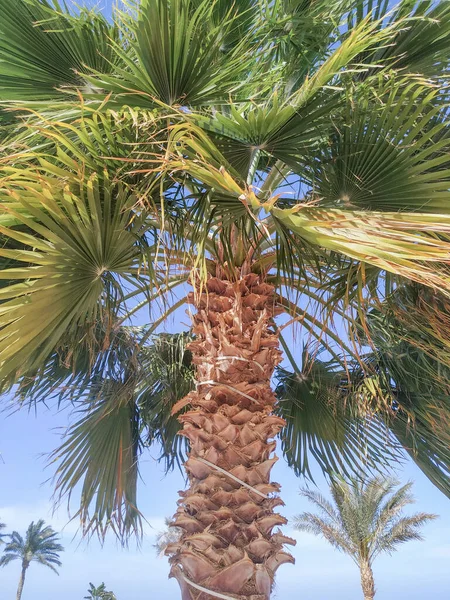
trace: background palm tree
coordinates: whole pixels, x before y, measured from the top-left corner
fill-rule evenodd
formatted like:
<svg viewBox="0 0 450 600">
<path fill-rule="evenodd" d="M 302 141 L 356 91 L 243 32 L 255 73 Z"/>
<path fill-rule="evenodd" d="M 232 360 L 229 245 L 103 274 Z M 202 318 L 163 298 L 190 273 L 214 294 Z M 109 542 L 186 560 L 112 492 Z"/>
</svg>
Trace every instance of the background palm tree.
<svg viewBox="0 0 450 600">
<path fill-rule="evenodd" d="M 116 600 L 116 597 L 114 593 L 106 590 L 106 585 L 102 582 L 100 586 L 96 587 L 91 582 L 89 585 L 88 596 L 84 596 L 85 600 Z"/>
<path fill-rule="evenodd" d="M 449 86 L 450 4 L 403 0 L 391 12 L 388 0 L 237 0 L 233 3 L 207 0 L 127 0 L 111 22 L 93 10 L 70 11 L 53 0 L 0 0 L 0 97 L 1 103 L 0 194 L 0 381 L 23 405 L 45 401 L 72 402 L 80 412 L 54 455 L 57 491 L 64 496 L 81 484 L 80 517 L 84 533 L 115 531 L 121 538 L 141 529 L 137 498 L 138 458 L 148 445 L 159 441 L 168 467 L 185 462 L 189 482 L 173 521 L 183 536 L 166 548 L 185 599 L 209 593 L 269 598 L 277 567 L 293 560 L 283 545 L 294 542 L 274 529 L 286 521 L 277 512 L 279 486 L 270 479 L 276 437 L 294 473 L 309 476 L 311 458 L 328 474 L 384 470 L 408 452 L 435 485 L 450 496 L 449 324 L 450 186 Z M 192 327 L 180 335 L 157 335 L 168 318 L 185 305 L 193 306 Z M 136 316 L 146 309 L 148 324 L 136 327 Z M 293 325 L 301 344 L 291 342 Z"/>
<path fill-rule="evenodd" d="M 329 487 L 335 505 L 325 499 L 319 492 L 303 489 L 301 493 L 320 510 L 319 514 L 305 512 L 294 518 L 294 527 L 299 530 L 322 536 L 332 545 L 350 556 L 360 569 L 362 587 L 365 600 L 372 600 L 376 594 L 372 568 L 373 562 L 378 555 L 384 552 L 391 553 L 401 544 L 411 540 L 422 540 L 419 530 L 427 521 L 437 518 L 434 514 L 419 513 L 409 516 L 402 516 L 403 508 L 415 502 L 411 492 L 412 482 L 397 489 L 398 483 L 391 479 L 376 477 L 363 482 L 353 478 L 349 483 L 342 479 L 333 481 Z"/>
<path fill-rule="evenodd" d="M 40 564 L 48 567 L 58 574 L 55 566 L 62 566 L 58 556 L 64 549 L 58 542 L 57 533 L 49 526 L 45 526 L 44 520 L 40 520 L 36 523 L 32 522 L 28 528 L 24 539 L 18 532 L 14 531 L 10 536 L 10 540 L 5 546 L 3 550 L 3 554 L 0 558 L 0 566 L 5 566 L 16 560 L 20 560 L 22 567 L 16 598 L 20 600 L 22 595 L 25 580 L 26 572 L 32 562 L 36 562 Z"/>
</svg>

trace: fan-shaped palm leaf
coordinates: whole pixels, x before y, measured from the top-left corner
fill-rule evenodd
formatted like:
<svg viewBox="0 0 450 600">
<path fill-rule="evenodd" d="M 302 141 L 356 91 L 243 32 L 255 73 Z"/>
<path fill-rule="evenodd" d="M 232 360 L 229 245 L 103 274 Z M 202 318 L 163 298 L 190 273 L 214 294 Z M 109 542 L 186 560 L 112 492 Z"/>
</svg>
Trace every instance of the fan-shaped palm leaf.
<svg viewBox="0 0 450 600">
<path fill-rule="evenodd" d="M 78 406 L 78 419 L 68 430 L 61 445 L 51 456 L 51 461 L 57 464 L 55 479 L 57 493 L 60 498 L 68 494 L 82 481 L 82 505 L 78 514 L 84 532 L 88 534 L 97 533 L 102 538 L 110 525 L 122 539 L 141 528 L 141 516 L 137 508 L 138 458 L 145 446 L 157 442 L 161 447 L 161 458 L 165 460 L 167 470 L 185 460 L 186 441 L 178 435 L 180 426 L 171 409 L 192 389 L 194 375 L 186 345 L 189 335 L 162 335 L 153 339 L 151 345 L 143 345 L 141 340 L 148 336 L 145 328 L 112 329 L 110 344 L 97 350 L 97 359 L 92 365 L 92 350 L 79 352 L 67 358 L 69 364 L 60 366 L 59 377 L 55 382 L 55 368 L 51 362 L 61 357 L 55 356 L 40 376 L 41 384 L 37 387 L 25 377 L 19 392 L 24 400 L 33 401 L 40 400 L 35 394 L 50 393 L 57 394 L 60 401 L 69 398 Z"/>
<path fill-rule="evenodd" d="M 317 199 L 321 205 L 378 210 L 404 210 L 407 203 L 409 210 L 443 214 L 448 214 L 448 189 L 450 173 L 448 155 L 450 143 L 448 121 L 445 115 L 439 118 L 444 108 L 439 102 L 434 103 L 440 93 L 438 89 L 427 89 L 421 85 L 405 82 L 404 88 L 399 90 L 395 87 L 379 108 L 375 106 L 370 110 L 371 101 L 362 98 L 355 104 L 349 105 L 343 122 L 339 121 L 331 143 L 323 151 L 311 156 L 310 177 L 305 177 L 311 188 L 311 197 Z"/>
<path fill-rule="evenodd" d="M 280 434 L 284 454 L 288 463 L 298 475 L 305 475 L 312 479 L 310 468 L 311 456 L 317 461 L 324 473 L 342 473 L 350 476 L 363 470 L 378 469 L 388 466 L 391 461 L 399 460 L 401 456 L 400 448 L 383 422 L 379 418 L 364 411 L 350 396 L 349 372 L 342 371 L 333 361 L 322 361 L 304 349 L 301 370 L 294 364 L 299 371 L 292 373 L 283 369 L 278 369 L 277 378 L 278 384 L 276 388 L 279 414 L 286 418 L 286 425 Z"/>
<path fill-rule="evenodd" d="M 94 68 L 108 73 L 117 57 L 112 54 L 110 46 L 111 41 L 118 38 L 118 29 L 108 23 L 105 17 L 95 11 L 81 8 L 77 14 L 70 13 L 65 4 L 61 6 L 57 0 L 0 0 L 0 10 L 2 17 L 0 24 L 0 100 L 16 101 L 20 103 L 55 98 L 63 98 L 61 90 L 66 89 L 86 88 L 87 83 L 83 76 Z"/>
<path fill-rule="evenodd" d="M 102 303 L 107 305 L 120 291 L 115 275 L 125 273 L 139 266 L 139 255 L 136 246 L 141 225 L 133 210 L 136 199 L 123 184 L 110 182 L 106 173 L 84 177 L 84 172 L 66 171 L 62 182 L 59 177 L 63 171 L 43 161 L 42 170 L 11 171 L 2 180 L 2 214 L 12 216 L 26 229 L 1 227 L 1 233 L 5 238 L 19 243 L 20 248 L 12 249 L 3 248 L 0 252 L 1 256 L 19 262 L 20 266 L 3 270 L 0 278 L 9 282 L 1 289 L 2 365 L 2 376 L 6 377 L 20 367 L 21 371 L 36 368 L 42 359 L 48 355 L 67 332 L 83 323 L 94 323 L 101 313 Z M 39 311 L 40 319 L 36 320 L 34 311 Z M 20 335 L 17 328 L 20 322 Z"/>
<path fill-rule="evenodd" d="M 55 474 L 56 490 L 59 495 L 69 494 L 79 482 L 83 481 L 82 491 L 83 503 L 76 517 L 80 518 L 83 533 L 90 534 L 95 531 L 101 536 L 105 534 L 102 528 L 112 526 L 120 538 L 133 531 L 139 532 L 141 516 L 137 508 L 137 486 L 138 470 L 137 461 L 139 450 L 139 424 L 137 408 L 133 396 L 134 390 L 132 374 L 130 380 L 117 382 L 110 380 L 106 380 L 96 388 L 90 390 L 92 406 L 82 409 L 82 416 L 77 422 L 70 426 L 62 445 L 51 456 L 51 460 L 59 463 Z M 96 402 L 96 392 L 99 397 Z"/>
<path fill-rule="evenodd" d="M 129 17 L 128 13 L 122 13 L 123 22 L 122 29 L 131 50 L 125 51 L 121 43 L 112 44 L 119 58 L 125 64 L 124 68 L 115 68 L 111 75 L 97 70 L 97 76 L 89 79 L 93 84 L 119 95 L 121 103 L 144 107 L 154 107 L 158 101 L 170 105 L 187 105 L 206 104 L 221 100 L 226 94 L 242 87 L 242 79 L 249 64 L 248 49 L 242 41 L 225 52 L 224 42 L 236 25 L 231 16 L 236 14 L 233 5 L 218 23 L 216 19 L 218 4 L 204 1 L 182 0 L 145 0 L 141 3 L 131 3 L 133 18 Z"/>
</svg>

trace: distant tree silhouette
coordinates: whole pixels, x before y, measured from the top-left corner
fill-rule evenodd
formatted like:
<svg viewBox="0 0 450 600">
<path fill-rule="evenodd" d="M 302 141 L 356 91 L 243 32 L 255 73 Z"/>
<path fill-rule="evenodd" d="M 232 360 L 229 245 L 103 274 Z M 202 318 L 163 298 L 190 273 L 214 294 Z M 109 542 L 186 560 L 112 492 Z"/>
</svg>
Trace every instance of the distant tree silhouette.
<svg viewBox="0 0 450 600">
<path fill-rule="evenodd" d="M 91 583 L 89 585 L 88 595 L 84 597 L 84 600 L 117 600 L 115 595 L 112 591 L 108 591 L 107 592 L 104 581 L 100 586 L 96 587 Z"/>
</svg>

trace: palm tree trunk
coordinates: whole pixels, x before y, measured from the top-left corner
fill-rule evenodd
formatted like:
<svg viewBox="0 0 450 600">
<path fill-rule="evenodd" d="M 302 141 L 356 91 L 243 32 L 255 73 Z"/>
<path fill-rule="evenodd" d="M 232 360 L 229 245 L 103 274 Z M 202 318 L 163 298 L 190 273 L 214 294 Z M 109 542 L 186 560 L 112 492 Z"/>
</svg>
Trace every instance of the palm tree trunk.
<svg viewBox="0 0 450 600">
<path fill-rule="evenodd" d="M 185 466 L 188 474 L 189 486 L 181 495 L 173 524 L 182 531 L 181 540 L 168 546 L 165 553 L 170 556 L 171 574 L 180 584 L 183 600 L 241 599 L 269 600 L 276 569 L 285 562 L 294 562 L 292 556 L 283 550 L 283 544 L 295 544 L 293 540 L 273 531 L 275 527 L 286 523 L 286 519 L 273 510 L 283 503 L 278 496 L 279 484 L 270 481 L 270 472 L 277 458 L 271 456 L 275 448 L 273 438 L 284 424 L 284 420 L 272 414 L 276 399 L 270 385 L 272 374 L 280 359 L 277 336 L 269 328 L 275 312 L 273 287 L 263 282 L 258 275 L 251 273 L 234 281 L 210 277 L 203 293 L 191 294 L 191 301 L 198 308 L 194 320 L 195 341 L 189 345 L 197 368 L 197 387 L 175 408 L 190 407 L 180 418 L 183 427 L 182 432 L 190 441 L 191 451 Z"/>
<path fill-rule="evenodd" d="M 27 564 L 22 564 L 22 569 L 18 587 L 17 591 L 16 600 L 21 600 L 25 579 L 26 573 L 28 566 Z"/>
<path fill-rule="evenodd" d="M 364 600 L 373 600 L 375 593 L 375 588 L 372 567 L 367 563 L 362 563 L 360 566 L 361 584 L 364 596 Z"/>
</svg>

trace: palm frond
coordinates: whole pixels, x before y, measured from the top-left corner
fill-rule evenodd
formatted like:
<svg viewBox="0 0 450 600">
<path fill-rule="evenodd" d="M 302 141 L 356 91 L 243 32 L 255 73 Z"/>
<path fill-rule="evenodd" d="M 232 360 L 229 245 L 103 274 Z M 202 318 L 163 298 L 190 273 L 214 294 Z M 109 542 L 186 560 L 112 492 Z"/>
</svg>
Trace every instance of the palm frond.
<svg viewBox="0 0 450 600">
<path fill-rule="evenodd" d="M 319 514 L 303 513 L 295 518 L 295 527 L 300 530 L 323 536 L 329 543 L 348 554 L 359 565 L 371 565 L 376 556 L 382 552 L 391 552 L 401 543 L 414 539 L 421 539 L 419 528 L 437 516 L 431 514 L 421 513 L 406 517 L 400 514 L 405 505 L 415 502 L 410 492 L 411 483 L 396 490 L 397 482 L 391 479 L 378 477 L 361 479 L 351 478 L 348 482 L 340 476 L 331 482 L 330 491 L 334 506 L 319 494 L 303 489 L 300 493 L 314 503 L 319 510 Z"/>
<path fill-rule="evenodd" d="M 311 243 L 381 269 L 420 283 L 438 288 L 448 293 L 450 289 L 450 281 L 446 266 L 450 245 L 448 236 L 450 221 L 446 215 L 431 215 L 423 213 L 400 213 L 330 209 L 303 206 L 299 204 L 293 209 L 272 208 L 272 214 L 279 224 Z"/>
<path fill-rule="evenodd" d="M 213 24 L 222 28 L 222 51 L 226 52 L 239 43 L 249 30 L 254 26 L 260 9 L 257 0 L 235 0 L 231 3 L 227 0 L 217 0 L 213 3 L 211 15 L 211 20 Z M 193 7 L 202 6 L 202 0 L 193 0 Z M 231 24 L 228 22 L 232 19 Z"/>
<path fill-rule="evenodd" d="M 141 359 L 143 371 L 145 375 L 138 391 L 137 401 L 139 405 L 141 418 L 144 429 L 142 436 L 145 444 L 158 444 L 161 449 L 160 460 L 164 460 L 166 471 L 171 470 L 176 463 L 181 469 L 181 464 L 185 462 L 187 449 L 187 441 L 185 437 L 178 435 L 181 427 L 178 418 L 180 413 L 172 414 L 173 407 L 193 389 L 195 375 L 191 360 L 191 356 L 186 347 L 192 337 L 188 334 L 162 334 L 153 337 L 152 345 L 144 349 Z"/>
<path fill-rule="evenodd" d="M 396 289 L 378 308 L 371 311 L 367 317 L 367 332 L 374 350 L 366 358 L 366 373 L 355 372 L 355 380 L 367 381 L 367 375 L 371 374 L 374 385 L 372 391 L 362 384 L 358 390 L 368 397 L 369 404 L 375 404 L 385 394 L 387 407 L 391 406 L 391 415 L 388 419 L 390 428 L 408 453 L 434 484 L 446 494 L 450 495 L 450 470 L 448 401 L 448 352 L 443 322 L 447 316 L 446 300 L 442 295 L 434 293 L 424 287 L 404 284 Z"/>
<path fill-rule="evenodd" d="M 383 552 L 387 552 L 390 554 L 397 549 L 398 545 L 413 540 L 422 540 L 424 539 L 419 530 L 426 523 L 437 518 L 436 515 L 425 513 L 418 513 L 411 517 L 407 517 L 399 518 L 384 535 L 379 538 L 376 548 L 373 554 L 374 557 Z"/>
<path fill-rule="evenodd" d="M 85 75 L 94 69 L 109 73 L 117 57 L 111 52 L 110 41 L 118 38 L 118 29 L 114 25 L 110 25 L 105 17 L 97 11 L 81 8 L 76 14 L 70 13 L 65 4 L 61 5 L 57 0 L 0 0 L 0 10 L 2 17 L 0 25 L 0 100 L 17 102 L 21 104 L 31 101 L 64 98 L 64 90 L 89 88 Z"/>
<path fill-rule="evenodd" d="M 137 365 L 137 353 L 140 347 L 140 340 L 147 330 L 147 326 L 137 327 L 119 326 L 115 317 L 105 313 L 103 321 L 79 327 L 61 338 L 55 350 L 38 369 L 26 372 L 17 381 L 18 386 L 14 391 L 16 400 L 21 406 L 32 407 L 56 400 L 59 406 L 68 403 L 76 406 L 86 400 L 92 387 L 98 385 L 102 380 L 120 377 L 124 365 Z"/>
<path fill-rule="evenodd" d="M 80 507 L 74 517 L 80 517 L 83 532 L 88 535 L 96 533 L 102 540 L 110 528 L 122 539 L 127 539 L 131 533 L 141 534 L 141 517 L 137 504 L 138 459 L 144 447 L 155 443 L 160 446 L 167 471 L 185 461 L 186 441 L 178 434 L 180 426 L 172 410 L 175 404 L 193 388 L 193 371 L 186 345 L 190 338 L 187 334 L 153 336 L 150 345 L 146 344 L 147 328 L 139 328 L 124 328 L 111 335 L 110 344 L 106 350 L 99 352 L 97 361 L 93 366 L 89 361 L 91 354 L 83 361 L 84 356 L 82 352 L 72 367 L 75 379 L 69 379 L 72 388 L 66 393 L 68 383 L 62 379 L 63 389 L 59 394 L 75 403 L 79 417 L 68 429 L 61 445 L 51 454 L 50 461 L 57 465 L 55 476 L 56 495 L 59 501 L 64 497 L 70 498 L 74 489 L 81 484 L 82 488 Z"/>
<path fill-rule="evenodd" d="M 409 0 L 401 0 L 392 10 L 388 3 L 380 2 L 381 11 L 376 9 L 373 13 L 375 18 L 383 20 L 387 25 L 397 22 L 402 24 L 401 28 L 392 38 L 389 44 L 364 57 L 376 64 L 380 63 L 404 72 L 419 73 L 428 78 L 439 78 L 448 76 L 449 59 L 447 49 L 450 42 L 450 12 L 448 4 L 444 2 L 435 3 L 424 0 L 413 2 Z M 365 4 L 369 13 L 373 8 L 373 2 L 356 2 L 358 8 Z M 353 11 L 353 15 L 357 16 L 357 12 Z M 364 11 L 359 9 L 359 15 Z M 352 23 L 358 22 L 357 18 Z"/>
<path fill-rule="evenodd" d="M 436 432 L 427 425 L 417 420 L 411 424 L 406 418 L 397 417 L 393 422 L 391 426 L 391 430 L 406 450 L 411 458 L 434 485 L 443 493 L 450 498 L 450 455 L 448 442 L 440 436 L 440 431 Z"/>
<path fill-rule="evenodd" d="M 6 566 L 15 560 L 17 560 L 20 558 L 14 553 L 9 553 L 5 551 L 4 550 L 4 554 L 0 557 L 0 567 L 2 567 Z"/>
<path fill-rule="evenodd" d="M 219 23 L 217 20 L 217 4 L 202 0 L 145 0 L 141 3 L 131 2 L 131 14 L 123 13 L 121 27 L 125 42 L 113 43 L 113 47 L 120 61 L 124 63 L 124 68 L 116 67 L 111 75 L 98 71 L 95 77 L 89 79 L 93 84 L 107 91 L 119 95 L 122 103 L 146 108 L 156 106 L 161 102 L 167 105 L 204 105 L 216 101 L 221 102 L 230 93 L 243 87 L 242 78 L 246 76 L 251 58 L 245 38 L 229 48 L 226 41 L 242 21 L 232 5 Z M 129 46 L 126 52 L 123 46 Z"/>
<path fill-rule="evenodd" d="M 323 536 L 331 545 L 344 552 L 351 555 L 354 551 L 352 543 L 345 534 L 341 532 L 334 522 L 325 518 L 321 518 L 315 514 L 309 513 L 304 513 L 294 518 L 294 528 L 305 532 Z"/>
<path fill-rule="evenodd" d="M 94 323 L 101 314 L 101 304 L 112 305 L 114 297 L 121 294 L 116 275 L 139 265 L 139 253 L 136 246 L 141 226 L 132 211 L 135 199 L 123 185 L 109 181 L 107 174 L 86 176 L 83 172 L 68 172 L 44 163 L 43 170 L 10 170 L 1 180 L 2 213 L 14 217 L 22 227 L 1 226 L 1 234 L 7 240 L 18 242 L 20 248 L 0 250 L 0 256 L 18 261 L 19 265 L 2 271 L 1 279 L 8 282 L 0 292 L 1 305 L 0 314 L 2 364 L 0 368 L 3 379 L 17 371 L 22 373 L 39 367 L 41 363 L 54 349 L 67 332 L 85 323 Z M 34 318 L 38 310 L 40 319 Z"/>
<path fill-rule="evenodd" d="M 320 206 L 391 211 L 412 211 L 447 214 L 449 203 L 450 162 L 448 157 L 450 145 L 449 122 L 445 114 L 446 105 L 439 101 L 440 89 L 409 81 L 403 83 L 385 84 L 372 91 L 373 97 L 356 97 L 348 106 L 345 116 L 337 121 L 335 132 L 324 149 L 311 155 L 311 161 L 303 175 L 305 182 L 311 188 L 309 195 L 311 199 L 316 198 Z M 383 101 L 377 100 L 376 96 L 384 96 Z"/>
<path fill-rule="evenodd" d="M 352 404 L 349 398 L 349 383 L 348 374 L 332 361 L 321 361 L 314 352 L 311 356 L 306 348 L 303 353 L 302 368 L 293 373 L 278 368 L 277 375 L 278 384 L 276 388 L 279 414 L 286 419 L 287 424 L 280 433 L 282 449 L 286 459 L 297 475 L 304 475 L 312 479 L 310 464 L 311 456 L 315 459 L 325 474 L 342 473 L 348 476 L 356 474 L 360 475 L 365 470 L 386 469 L 391 462 L 401 459 L 400 448 L 381 421 L 377 418 L 365 413 L 357 403 Z"/>
<path fill-rule="evenodd" d="M 269 51 L 270 60 L 283 63 L 285 72 L 284 76 L 287 83 L 286 92 L 294 92 L 314 70 L 319 64 L 325 60 L 331 49 L 340 37 L 339 28 L 343 16 L 348 9 L 348 2 L 344 0 L 335 0 L 328 2 L 321 0 L 317 1 L 303 0 L 276 0 L 275 2 L 267 3 L 265 7 L 263 30 L 268 30 L 267 36 L 271 43 Z"/>
<path fill-rule="evenodd" d="M 139 430 L 138 411 L 134 398 L 134 380 L 119 381 L 107 380 L 98 385 L 101 396 L 96 403 L 81 410 L 82 414 L 80 419 L 69 427 L 62 445 L 51 454 L 51 461 L 58 464 L 55 476 L 55 486 L 58 497 L 69 496 L 75 487 L 82 481 L 81 504 L 75 516 L 80 518 L 83 533 L 89 535 L 97 533 L 102 540 L 108 528 L 112 528 L 121 539 L 125 539 L 132 532 L 139 534 L 141 527 L 141 516 L 137 507 L 137 492 L 139 441 Z M 95 389 L 90 393 L 95 398 Z"/>
</svg>

